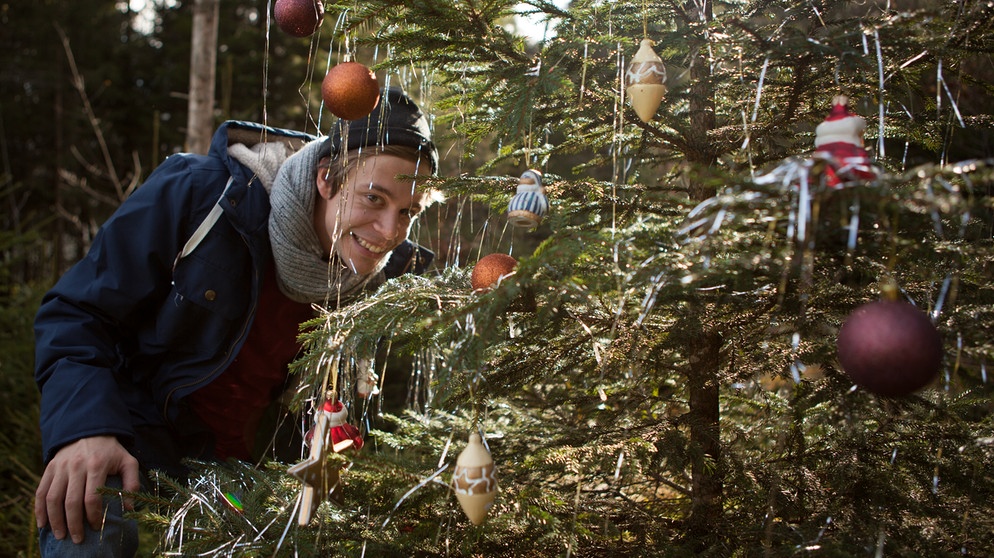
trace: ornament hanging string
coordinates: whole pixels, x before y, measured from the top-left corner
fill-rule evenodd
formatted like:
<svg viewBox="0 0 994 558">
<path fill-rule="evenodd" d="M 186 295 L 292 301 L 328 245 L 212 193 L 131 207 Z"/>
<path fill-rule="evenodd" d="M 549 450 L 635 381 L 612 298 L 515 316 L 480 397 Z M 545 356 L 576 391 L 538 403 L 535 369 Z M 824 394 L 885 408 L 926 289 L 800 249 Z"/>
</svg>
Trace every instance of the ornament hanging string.
<svg viewBox="0 0 994 558">
<path fill-rule="evenodd" d="M 308 93 L 313 88 L 314 80 L 314 69 L 317 64 L 318 41 L 320 40 L 320 25 L 317 32 L 313 34 L 309 43 L 306 65 L 306 77 L 302 85 L 298 88 L 298 92 L 303 102 L 305 109 L 305 119 L 304 130 L 306 131 L 308 123 L 315 125 L 316 134 L 320 134 L 320 129 L 319 122 L 315 120 L 311 112 L 311 104 L 308 100 Z M 267 49 L 267 58 L 268 56 L 268 47 Z"/>
<path fill-rule="evenodd" d="M 578 101 L 578 108 L 582 106 L 585 90 L 585 83 L 588 65 L 589 45 L 589 41 L 585 40 L 584 43 L 584 50 L 581 75 L 579 96 Z"/>
<path fill-rule="evenodd" d="M 263 65 L 262 122 L 264 126 L 263 141 L 265 141 L 265 127 L 268 127 L 268 113 L 267 109 L 268 103 L 268 85 L 269 63 L 269 57 L 271 42 L 272 16 L 273 10 L 273 0 L 267 0 L 266 13 L 265 38 L 264 43 Z"/>
<path fill-rule="evenodd" d="M 876 53 L 878 68 L 879 87 L 878 104 L 879 117 L 878 128 L 878 149 L 877 158 L 882 160 L 885 156 L 885 126 L 884 122 L 885 110 L 885 86 L 884 69 L 881 45 L 879 35 L 879 31 L 875 29 L 874 34 Z"/>
<path fill-rule="evenodd" d="M 323 375 L 321 388 L 315 400 L 318 408 L 322 405 L 325 397 L 330 391 L 336 398 L 338 391 L 337 387 L 338 379 L 338 371 L 341 357 L 340 348 L 333 357 L 329 361 L 325 360 L 325 362 L 329 362 Z"/>
<path fill-rule="evenodd" d="M 621 178 L 621 172 L 618 158 L 621 147 L 621 141 L 624 123 L 624 107 L 626 91 L 625 84 L 625 60 L 620 41 L 616 45 L 617 54 L 616 58 L 619 94 L 620 103 L 615 100 L 615 127 L 613 132 L 612 149 L 612 201 L 611 234 L 613 239 L 616 232 L 616 217 L 617 183 Z"/>
<path fill-rule="evenodd" d="M 431 482 L 437 482 L 447 487 L 449 485 L 437 478 L 448 469 L 448 464 L 445 465 L 423 480 L 406 492 L 397 502 L 382 524 L 381 529 L 386 527 L 392 518 L 393 515 L 406 499 L 423 487 Z"/>
<path fill-rule="evenodd" d="M 647 30 L 648 24 L 648 0 L 643 0 L 643 12 L 642 16 L 643 32 L 643 38 L 648 38 L 648 34 Z"/>
<path fill-rule="evenodd" d="M 348 9 L 343 9 L 340 13 L 329 40 L 328 49 L 328 54 L 325 67 L 325 75 L 331 70 L 335 49 L 335 38 L 338 34 L 340 30 L 344 29 L 348 19 Z M 347 61 L 351 60 L 350 45 L 347 31 L 343 33 L 344 49 L 342 56 L 343 61 Z M 318 120 L 316 125 L 318 130 L 321 130 L 324 111 L 324 103 L 320 103 L 318 115 Z"/>
</svg>

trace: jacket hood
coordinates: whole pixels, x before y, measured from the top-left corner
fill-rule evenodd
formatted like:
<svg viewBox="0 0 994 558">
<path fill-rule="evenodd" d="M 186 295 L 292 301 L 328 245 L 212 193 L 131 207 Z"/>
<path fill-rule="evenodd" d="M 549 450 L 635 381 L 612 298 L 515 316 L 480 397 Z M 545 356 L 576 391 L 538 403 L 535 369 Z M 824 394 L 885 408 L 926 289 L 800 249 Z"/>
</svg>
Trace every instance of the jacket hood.
<svg viewBox="0 0 994 558">
<path fill-rule="evenodd" d="M 313 135 L 302 132 L 271 127 L 256 123 L 241 121 L 226 121 L 220 125 L 213 136 L 209 151 L 209 155 L 223 161 L 231 174 L 237 181 L 246 184 L 252 179 L 255 172 L 230 155 L 230 146 L 238 144 L 242 144 L 250 149 L 262 143 L 278 143 L 284 146 L 287 154 L 292 154 L 306 144 L 318 138 Z"/>
</svg>

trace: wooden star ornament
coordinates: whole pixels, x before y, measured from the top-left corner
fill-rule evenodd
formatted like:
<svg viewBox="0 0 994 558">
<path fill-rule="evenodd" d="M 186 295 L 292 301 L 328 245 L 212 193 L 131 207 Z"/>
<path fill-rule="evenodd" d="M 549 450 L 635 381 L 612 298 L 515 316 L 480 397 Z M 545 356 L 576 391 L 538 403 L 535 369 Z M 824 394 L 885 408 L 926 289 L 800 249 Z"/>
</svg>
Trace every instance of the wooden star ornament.
<svg viewBox="0 0 994 558">
<path fill-rule="evenodd" d="M 356 452 L 363 446 L 363 440 L 358 430 L 346 422 L 348 412 L 332 393 L 330 394 L 315 417 L 315 425 L 309 434 L 310 446 L 308 458 L 288 469 L 288 473 L 303 483 L 298 521 L 299 526 L 307 526 L 319 505 L 326 497 L 338 502 L 340 496 L 340 489 L 341 466 L 328 460 L 329 452 L 341 453 L 353 447 Z"/>
</svg>

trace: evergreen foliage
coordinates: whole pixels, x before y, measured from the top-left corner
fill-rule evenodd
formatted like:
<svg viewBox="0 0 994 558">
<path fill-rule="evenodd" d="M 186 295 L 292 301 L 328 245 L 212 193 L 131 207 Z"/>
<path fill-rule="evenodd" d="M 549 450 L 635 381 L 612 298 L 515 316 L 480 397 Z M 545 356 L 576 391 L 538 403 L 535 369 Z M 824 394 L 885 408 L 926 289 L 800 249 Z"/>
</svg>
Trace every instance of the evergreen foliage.
<svg viewBox="0 0 994 558">
<path fill-rule="evenodd" d="M 566 9 L 535 2 L 530 9 L 553 17 L 555 36 L 532 46 L 500 25 L 515 3 L 373 3 L 341 5 L 343 29 L 363 45 L 390 45 L 379 69 L 400 74 L 414 65 L 425 96 L 434 102 L 439 131 L 450 129 L 469 154 L 491 143 L 497 150 L 476 172 L 539 166 L 554 208 L 531 253 L 520 251 L 518 272 L 490 293 L 472 293 L 466 267 L 447 267 L 434 276 L 398 278 L 361 303 L 325 313 L 303 335 L 309 351 L 295 366 L 302 382 L 296 404 L 303 409 L 326 381 L 350 395 L 356 367 L 328 363 L 372 361 L 396 384 L 384 346 L 412 363 L 405 414 L 385 414 L 379 401 L 352 400 L 353 417 L 369 426 L 369 447 L 355 458 L 346 477 L 345 502 L 325 505 L 311 526 L 268 536 L 264 552 L 227 535 L 203 537 L 250 554 L 289 553 L 306 548 L 346 555 L 796 555 L 981 555 L 991 546 L 992 438 L 986 364 L 991 354 L 991 160 L 945 165 L 956 156 L 992 155 L 976 142 L 990 137 L 989 70 L 975 75 L 966 70 L 989 62 L 990 23 L 982 3 L 853 7 L 844 2 L 630 3 L 574 2 Z M 875 297 L 887 281 L 934 315 L 945 340 L 944 376 L 934 387 L 903 399 L 883 399 L 853 388 L 834 360 L 834 334 L 850 310 Z M 887 173 L 876 181 L 831 190 L 820 181 L 824 165 L 795 155 L 807 152 L 832 92 L 846 92 L 872 123 L 868 137 Z M 485 434 L 498 466 L 501 492 L 485 526 L 469 527 L 444 484 L 464 437 L 479 427 Z M 655 121 L 643 124 L 619 104 L 619 74 L 645 30 L 670 68 L 669 92 Z M 519 232 L 497 230 L 511 180 L 462 176 L 438 181 L 451 194 L 489 204 L 493 211 L 475 231 L 487 249 L 533 247 Z M 267 504 L 244 509 L 252 525 L 289 524 L 295 486 L 270 465 L 272 476 L 254 482 L 271 495 Z M 184 516 L 190 526 L 216 519 Z"/>
<path fill-rule="evenodd" d="M 33 358 L 33 342 L 32 321 L 45 286 L 25 279 L 22 273 L 25 266 L 21 258 L 41 245 L 38 232 L 18 222 L 0 232 L 0 249 L 4 255 L 0 263 L 0 412 L 3 428 L 0 432 L 0 453 L 4 458 L 0 463 L 0 490 L 4 495 L 0 510 L 0 555 L 17 556 L 19 552 L 36 546 L 33 513 L 34 490 L 38 480 L 37 465 L 41 459 L 41 446 L 38 433 L 37 390 L 31 378 Z M 0 193 L 10 199 L 20 199 L 23 187 L 5 177 Z"/>
<path fill-rule="evenodd" d="M 492 156 L 471 173 L 436 180 L 455 200 L 487 206 L 491 212 L 468 231 L 481 251 L 510 251 L 520 260 L 517 273 L 486 294 L 471 291 L 468 265 L 450 265 L 427 277 L 399 277 L 355 305 L 326 311 L 303 330 L 307 351 L 293 370 L 300 380 L 293 406 L 305 413 L 329 384 L 339 391 L 367 433 L 367 446 L 357 455 L 331 458 L 347 468 L 341 502 L 323 504 L 309 527 L 296 527 L 298 483 L 284 473 L 288 463 L 196 465 L 189 484 L 162 480 L 159 494 L 147 497 L 140 518 L 163 531 L 160 552 L 248 555 L 509 556 L 985 556 L 994 546 L 994 429 L 987 363 L 994 358 L 991 188 L 994 181 L 991 87 L 992 7 L 984 2 L 865 2 L 772 0 L 610 3 L 577 0 L 565 8 L 537 1 L 522 9 L 551 16 L 549 36 L 533 45 L 503 27 L 516 1 L 327 3 L 332 31 L 381 54 L 375 67 L 419 92 L 436 118 L 436 133 L 464 150 L 464 163 L 481 150 Z M 945 343 L 942 375 L 934 385 L 906 398 L 882 398 L 853 387 L 835 360 L 835 334 L 854 307 L 877 298 L 886 283 L 933 316 Z M 831 188 L 824 185 L 824 162 L 805 157 L 832 95 L 842 92 L 868 121 L 867 141 L 885 172 L 878 180 Z M 501 491 L 485 525 L 470 526 L 445 483 L 469 432 L 482 430 L 497 465 Z M 647 35 L 668 67 L 668 92 L 654 120 L 643 124 L 622 101 L 624 63 Z M 552 210 L 536 236 L 501 228 L 513 177 L 529 166 L 543 170 Z M 356 376 L 369 359 L 388 385 L 407 382 L 405 409 L 353 396 Z M 227 504 L 229 492 L 243 503 L 241 511 Z"/>
</svg>

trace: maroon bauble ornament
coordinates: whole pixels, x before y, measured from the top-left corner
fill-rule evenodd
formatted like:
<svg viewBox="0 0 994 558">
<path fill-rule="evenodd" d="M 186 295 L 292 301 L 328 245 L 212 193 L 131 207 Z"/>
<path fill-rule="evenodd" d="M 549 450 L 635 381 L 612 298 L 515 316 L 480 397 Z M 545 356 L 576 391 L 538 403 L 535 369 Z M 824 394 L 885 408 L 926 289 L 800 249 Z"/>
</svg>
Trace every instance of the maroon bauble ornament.
<svg viewBox="0 0 994 558">
<path fill-rule="evenodd" d="M 481 258 L 474 268 L 471 277 L 471 283 L 474 291 L 481 292 L 489 291 L 502 279 L 514 273 L 517 265 L 517 260 L 510 255 L 499 253 L 494 253 Z"/>
<path fill-rule="evenodd" d="M 882 300 L 860 306 L 848 317 L 839 332 L 837 341 L 838 357 L 843 369 L 855 384 L 875 394 L 885 396 L 902 396 L 915 392 L 932 382 L 939 373 L 942 356 L 942 340 L 936 328 L 925 314 L 912 304 L 901 301 Z"/>
<path fill-rule="evenodd" d="M 284 32 L 295 37 L 307 37 L 315 33 L 323 21 L 324 9 L 323 0 L 276 0 L 274 8 L 274 18 L 279 28 Z"/>
<path fill-rule="evenodd" d="M 324 104 L 334 115 L 346 120 L 357 120 L 365 117 L 370 114 L 377 104 L 380 92 L 379 84 L 373 72 L 363 64 L 355 62 L 343 62 L 331 68 L 324 78 L 322 85 L 322 95 Z"/>
</svg>

